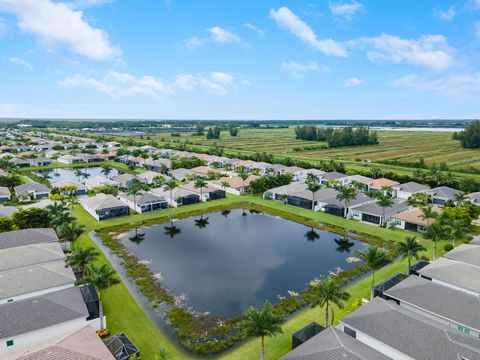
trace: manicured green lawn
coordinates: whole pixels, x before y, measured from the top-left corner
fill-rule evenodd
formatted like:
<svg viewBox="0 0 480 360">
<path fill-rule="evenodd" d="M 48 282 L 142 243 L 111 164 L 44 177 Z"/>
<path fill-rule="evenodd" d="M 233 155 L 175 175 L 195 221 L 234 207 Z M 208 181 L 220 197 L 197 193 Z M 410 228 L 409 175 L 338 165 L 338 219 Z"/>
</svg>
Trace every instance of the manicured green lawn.
<svg viewBox="0 0 480 360">
<path fill-rule="evenodd" d="M 88 235 L 88 231 L 101 228 L 122 225 L 149 220 L 186 215 L 196 211 L 206 211 L 213 210 L 219 206 L 234 206 L 247 201 L 251 203 L 261 205 L 273 212 L 281 212 L 295 216 L 299 216 L 326 224 L 343 227 L 349 231 L 353 231 L 394 241 L 399 241 L 411 233 L 405 231 L 384 229 L 320 213 L 285 205 L 279 202 L 271 200 L 264 200 L 258 197 L 250 196 L 240 197 L 230 196 L 225 199 L 182 207 L 144 215 L 136 215 L 97 222 L 79 206 L 75 210 L 75 215 L 80 222 L 86 226 L 86 231 L 78 241 L 78 245 L 85 246 L 96 246 L 93 241 Z M 102 292 L 102 298 L 109 328 L 114 334 L 123 331 L 139 347 L 143 355 L 143 359 L 153 359 L 159 348 L 163 347 L 167 350 L 169 355 L 168 359 L 190 359 L 195 357 L 187 354 L 176 346 L 166 335 L 163 331 L 157 328 L 139 306 L 124 284 L 120 283 Z M 293 314 L 286 322 L 283 327 L 284 333 L 272 339 L 267 339 L 266 344 L 267 359 L 277 359 L 289 351 L 291 344 L 291 334 L 313 321 L 322 323 L 323 315 L 322 309 L 316 309 L 307 308 Z M 219 359 L 238 360 L 258 359 L 259 355 L 259 339 L 250 339 L 238 345 L 229 351 L 218 356 Z M 355 299 L 368 297 L 370 289 L 370 278 L 368 277 L 348 285 L 347 290 L 351 295 L 351 299 L 347 302 L 344 310 L 336 310 L 335 316 L 337 320 L 348 313 L 352 303 Z M 376 274 L 377 282 L 386 278 L 397 272 L 405 270 L 405 264 L 402 260 L 387 266 Z M 430 241 L 421 239 L 430 254 L 432 246 Z M 109 261 L 102 255 L 98 261 L 103 263 Z M 443 243 L 438 246 L 440 255 Z"/>
</svg>

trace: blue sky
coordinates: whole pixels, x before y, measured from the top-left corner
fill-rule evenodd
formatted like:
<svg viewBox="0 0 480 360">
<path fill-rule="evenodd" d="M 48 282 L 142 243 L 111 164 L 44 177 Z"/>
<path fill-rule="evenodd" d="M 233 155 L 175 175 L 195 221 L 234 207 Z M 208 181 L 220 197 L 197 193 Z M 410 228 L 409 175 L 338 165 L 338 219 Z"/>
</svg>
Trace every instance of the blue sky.
<svg viewBox="0 0 480 360">
<path fill-rule="evenodd" d="M 0 117 L 102 118 L 203 119 L 363 119 L 480 118 L 480 0 L 438 1 L 428 0 L 350 1 L 189 0 L 74 0 L 64 1 L 42 0 L 0 0 Z"/>
</svg>

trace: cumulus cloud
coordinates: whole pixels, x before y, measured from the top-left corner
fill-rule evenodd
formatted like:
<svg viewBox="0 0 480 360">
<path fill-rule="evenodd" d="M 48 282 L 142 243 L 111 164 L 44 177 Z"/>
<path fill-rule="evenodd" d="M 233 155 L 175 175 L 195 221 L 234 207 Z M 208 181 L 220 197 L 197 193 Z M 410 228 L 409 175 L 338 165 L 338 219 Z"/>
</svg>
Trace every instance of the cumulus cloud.
<svg viewBox="0 0 480 360">
<path fill-rule="evenodd" d="M 241 38 L 238 35 L 231 31 L 227 29 L 217 26 L 210 28 L 206 30 L 211 34 L 212 38 L 215 42 L 222 43 L 237 43 L 241 42 Z"/>
<path fill-rule="evenodd" d="M 344 82 L 344 86 L 347 87 L 357 87 L 365 84 L 365 82 L 364 80 L 357 77 L 351 77 L 353 78 L 346 79 Z"/>
<path fill-rule="evenodd" d="M 445 97 L 454 99 L 460 101 L 477 101 L 480 96 L 480 73 L 474 73 L 472 74 L 463 74 L 451 75 L 440 77 L 431 77 L 414 74 L 410 74 L 394 80 L 392 83 L 394 86 L 401 87 L 418 92 L 430 92 Z"/>
<path fill-rule="evenodd" d="M 260 29 L 254 25 L 250 23 L 245 23 L 243 26 L 246 28 L 251 30 L 258 34 L 261 38 L 265 37 L 265 31 L 261 29 Z"/>
<path fill-rule="evenodd" d="M 9 60 L 10 63 L 17 64 L 26 68 L 31 71 L 33 70 L 33 66 L 27 61 L 23 59 L 16 57 L 10 57 Z"/>
<path fill-rule="evenodd" d="M 444 10 L 437 9 L 434 11 L 434 15 L 439 19 L 445 21 L 449 21 L 453 20 L 456 15 L 456 10 L 454 6 L 450 6 L 448 9 Z"/>
<path fill-rule="evenodd" d="M 300 79 L 304 77 L 309 73 L 320 72 L 320 71 L 324 72 L 328 72 L 329 68 L 325 66 L 321 66 L 316 62 L 314 61 L 304 64 L 292 61 L 282 62 L 282 69 L 288 71 L 294 79 Z"/>
<path fill-rule="evenodd" d="M 380 36 L 374 37 L 364 37 L 349 42 L 350 46 L 357 47 L 365 50 L 369 59 L 378 62 L 383 62 L 404 63 L 428 68 L 436 70 L 443 70 L 454 65 L 453 49 L 448 44 L 447 38 L 442 35 L 423 35 L 416 39 L 405 39 L 387 34 L 381 34 Z"/>
<path fill-rule="evenodd" d="M 360 12 L 364 9 L 362 4 L 354 0 L 354 1 L 350 2 L 334 3 L 330 3 L 329 6 L 331 13 L 335 16 L 340 17 L 346 20 L 351 20 L 356 14 Z"/>
<path fill-rule="evenodd" d="M 153 97 L 161 95 L 174 95 L 178 90 L 187 91 L 192 91 L 198 89 L 217 95 L 227 95 L 236 88 L 235 79 L 233 75 L 224 72 L 214 71 L 207 74 L 194 74 L 182 73 L 177 75 L 175 79 L 169 83 L 159 78 L 151 76 L 143 76 L 139 77 L 126 73 L 111 71 L 100 78 L 96 78 L 79 74 L 71 75 L 58 82 L 60 86 L 68 88 L 86 88 L 93 89 L 114 98 L 125 97 L 135 95 L 140 95 Z"/>
<path fill-rule="evenodd" d="M 74 52 L 92 59 L 101 60 L 111 59 L 120 55 L 120 50 L 110 44 L 107 33 L 88 24 L 83 15 L 82 11 L 75 10 L 64 3 L 53 2 L 52 0 L 0 0 L 0 12 L 4 12 L 14 14 L 18 19 L 18 27 L 24 31 L 33 34 L 39 38 L 45 43 L 50 44 L 60 44 L 65 45 Z"/>
<path fill-rule="evenodd" d="M 277 24 L 279 26 L 289 31 L 303 42 L 308 45 L 324 53 L 325 55 L 343 57 L 347 57 L 348 53 L 342 45 L 332 39 L 319 39 L 313 30 L 293 12 L 288 7 L 282 7 L 277 10 L 271 8 L 270 16 Z"/>
</svg>

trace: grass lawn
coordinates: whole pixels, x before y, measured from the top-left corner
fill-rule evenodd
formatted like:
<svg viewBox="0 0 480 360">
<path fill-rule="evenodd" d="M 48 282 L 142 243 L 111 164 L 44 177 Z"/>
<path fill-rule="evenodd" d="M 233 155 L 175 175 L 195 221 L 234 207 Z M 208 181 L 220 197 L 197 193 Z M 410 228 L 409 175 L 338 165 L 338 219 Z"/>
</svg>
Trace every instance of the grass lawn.
<svg viewBox="0 0 480 360">
<path fill-rule="evenodd" d="M 235 206 L 247 201 L 251 203 L 263 206 L 269 211 L 279 214 L 302 217 L 308 220 L 324 224 L 342 227 L 350 231 L 395 241 L 399 241 L 411 233 L 405 231 L 384 229 L 352 221 L 347 221 L 341 218 L 285 205 L 279 202 L 271 200 L 264 200 L 258 197 L 250 196 L 238 197 L 230 196 L 225 199 L 166 210 L 160 212 L 142 215 L 135 215 L 97 222 L 79 206 L 74 211 L 79 222 L 86 226 L 86 232 L 78 239 L 78 246 L 96 246 L 93 241 L 88 235 L 88 231 L 108 227 L 156 219 L 165 219 L 169 217 L 184 216 L 197 211 L 206 211 L 213 210 L 219 206 Z M 170 359 L 192 359 L 196 357 L 186 353 L 180 349 L 168 338 L 164 332 L 154 325 L 137 303 L 124 284 L 120 283 L 109 288 L 102 292 L 105 313 L 109 329 L 115 334 L 123 331 L 140 349 L 143 355 L 143 359 L 153 359 L 160 347 L 166 348 Z M 291 334 L 313 321 L 323 323 L 323 313 L 321 308 L 307 308 L 297 312 L 288 318 L 283 327 L 284 333 L 266 341 L 266 349 L 267 359 L 277 359 L 289 351 L 291 344 Z M 218 356 L 219 359 L 238 360 L 258 359 L 259 355 L 259 339 L 250 339 L 238 345 L 232 349 Z M 368 277 L 353 283 L 346 288 L 351 295 L 351 299 L 347 302 L 344 310 L 336 310 L 335 316 L 337 320 L 348 313 L 352 303 L 355 299 L 368 297 L 370 289 L 370 278 Z M 384 279 L 399 271 L 405 271 L 405 261 L 399 261 L 387 266 L 376 274 L 377 281 Z M 421 238 L 422 243 L 431 255 L 432 242 Z M 102 263 L 109 261 L 102 255 L 98 261 Z M 443 249 L 443 243 L 439 243 L 438 249 Z"/>
<path fill-rule="evenodd" d="M 50 170 L 58 168 L 74 168 L 95 167 L 99 167 L 103 166 L 108 165 L 122 172 L 129 173 L 137 174 L 145 172 L 146 170 L 142 168 L 137 167 L 134 171 L 130 170 L 128 166 L 112 160 L 96 162 L 84 163 L 66 164 L 54 161 L 50 166 L 29 167 L 19 168 L 15 171 L 21 174 L 22 173 L 30 173 L 34 171 L 45 170 Z"/>
</svg>

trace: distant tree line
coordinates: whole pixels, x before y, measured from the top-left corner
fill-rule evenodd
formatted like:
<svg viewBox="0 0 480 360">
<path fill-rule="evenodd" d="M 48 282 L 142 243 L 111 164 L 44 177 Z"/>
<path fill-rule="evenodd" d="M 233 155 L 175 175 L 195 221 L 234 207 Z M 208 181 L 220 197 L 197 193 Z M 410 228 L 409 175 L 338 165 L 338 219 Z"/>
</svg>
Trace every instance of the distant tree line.
<svg viewBox="0 0 480 360">
<path fill-rule="evenodd" d="M 356 128 L 349 126 L 337 129 L 326 127 L 328 128 L 321 128 L 311 125 L 307 125 L 303 126 L 298 126 L 295 128 L 296 138 L 309 141 L 318 141 L 327 142 L 329 147 L 333 148 L 338 147 L 350 146 L 371 145 L 378 144 L 378 138 L 377 133 L 364 126 L 360 126 Z"/>
<path fill-rule="evenodd" d="M 480 148 L 480 121 L 478 120 L 472 122 L 466 127 L 464 131 L 458 132 L 454 132 L 452 136 L 452 140 L 460 140 L 462 147 L 467 148 Z"/>
</svg>

